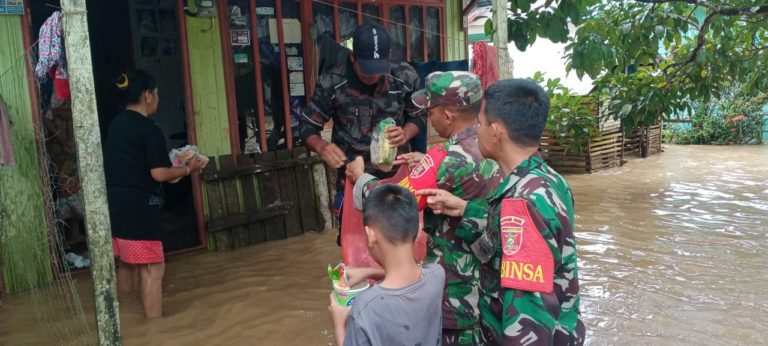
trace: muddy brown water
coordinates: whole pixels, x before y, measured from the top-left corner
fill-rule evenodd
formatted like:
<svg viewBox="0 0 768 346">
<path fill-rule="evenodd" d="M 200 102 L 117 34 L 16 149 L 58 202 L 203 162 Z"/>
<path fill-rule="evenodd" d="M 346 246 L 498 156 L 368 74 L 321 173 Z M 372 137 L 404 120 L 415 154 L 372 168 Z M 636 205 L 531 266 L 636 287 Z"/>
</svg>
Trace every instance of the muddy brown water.
<svg viewBox="0 0 768 346">
<path fill-rule="evenodd" d="M 664 154 L 642 160 L 632 160 L 623 167 L 591 175 L 568 175 L 576 198 L 577 223 L 583 316 L 588 329 L 588 343 L 594 345 L 731 345 L 765 344 L 768 339 L 768 299 L 764 295 L 768 272 L 768 146 L 722 147 L 668 146 Z M 201 253 L 171 257 L 168 262 L 164 303 L 166 318 L 146 323 L 137 302 L 121 305 L 122 331 L 125 345 L 332 345 L 327 316 L 329 286 L 324 267 L 339 260 L 341 254 L 335 244 L 335 231 L 324 234 L 314 234 L 225 253 Z M 63 305 L 36 306 L 29 292 L 5 297 L 0 305 L 0 345 L 46 345 L 73 342 L 56 336 L 76 322 L 61 319 Z M 76 282 L 90 328 L 94 330 L 92 287 L 88 278 L 78 278 Z M 41 290 L 36 294 L 57 296 L 56 290 Z M 48 322 L 41 323 L 40 310 Z"/>
</svg>

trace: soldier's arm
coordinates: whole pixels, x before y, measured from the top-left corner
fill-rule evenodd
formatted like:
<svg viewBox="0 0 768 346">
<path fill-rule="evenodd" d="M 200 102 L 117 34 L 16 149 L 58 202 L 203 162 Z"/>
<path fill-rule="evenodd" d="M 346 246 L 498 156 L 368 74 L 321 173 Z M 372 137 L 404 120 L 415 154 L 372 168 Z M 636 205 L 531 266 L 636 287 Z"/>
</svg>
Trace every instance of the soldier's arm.
<svg viewBox="0 0 768 346">
<path fill-rule="evenodd" d="M 372 175 L 367 173 L 364 173 L 359 177 L 355 183 L 353 190 L 353 202 L 355 209 L 362 211 L 363 201 L 367 198 L 371 190 L 377 186 L 382 184 L 379 179 Z"/>
<path fill-rule="evenodd" d="M 404 81 L 407 89 L 405 95 L 404 101 L 405 103 L 404 112 L 405 124 L 403 127 L 407 141 L 416 136 L 421 132 L 426 130 L 426 112 L 422 109 L 416 106 L 412 101 L 412 94 L 416 91 L 420 89 L 419 77 L 415 70 L 406 63 L 404 64 L 408 66 L 399 73 L 398 77 Z"/>
<path fill-rule="evenodd" d="M 502 284 L 500 288 L 499 296 L 502 300 L 503 306 L 501 320 L 501 336 L 503 345 L 521 344 L 530 339 L 534 345 L 553 345 L 559 308 L 556 295 L 557 284 L 553 283 L 555 289 L 552 293 L 527 291 L 518 289 L 507 288 Z M 550 219 L 545 218 L 544 215 L 553 212 L 550 205 L 538 205 L 532 198 L 525 198 L 530 221 L 540 233 L 549 246 L 555 258 L 555 263 L 558 263 L 559 251 L 552 251 L 550 241 L 552 237 L 551 231 L 555 226 Z"/>
<path fill-rule="evenodd" d="M 438 177 L 437 188 L 448 191 L 452 194 L 466 200 L 464 194 L 467 185 L 473 183 L 473 178 L 470 174 L 474 165 L 469 163 L 464 156 L 454 151 L 449 151 L 443 162 L 438 170 Z M 485 206 L 478 203 L 471 207 L 469 205 L 471 201 L 467 200 L 467 208 L 472 210 L 465 210 L 464 216 L 456 229 L 455 234 L 457 237 L 465 241 L 470 245 L 479 236 L 480 228 L 480 224 L 483 224 L 487 214 Z"/>
<path fill-rule="evenodd" d="M 302 115 L 299 126 L 299 130 L 302 141 L 306 143 L 309 149 L 318 152 L 320 148 L 329 143 L 322 139 L 320 135 L 324 126 L 331 118 L 334 112 L 333 100 L 334 96 L 334 87 L 331 75 L 324 74 L 319 77 L 310 102 L 302 111 Z"/>
</svg>

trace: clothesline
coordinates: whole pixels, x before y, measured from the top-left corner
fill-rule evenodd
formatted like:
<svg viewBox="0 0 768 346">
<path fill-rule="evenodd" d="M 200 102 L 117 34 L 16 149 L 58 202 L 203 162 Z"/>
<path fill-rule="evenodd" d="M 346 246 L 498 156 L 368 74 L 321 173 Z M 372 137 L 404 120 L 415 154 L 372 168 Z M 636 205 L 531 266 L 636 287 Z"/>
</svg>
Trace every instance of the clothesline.
<svg viewBox="0 0 768 346">
<path fill-rule="evenodd" d="M 326 1 L 320 0 L 313 0 L 313 2 L 323 4 L 340 9 L 341 10 L 357 14 L 362 14 L 363 16 L 378 19 L 383 22 L 387 22 L 391 24 L 401 25 L 401 26 L 409 28 L 411 30 L 421 31 L 427 34 L 431 34 L 458 42 L 465 43 L 468 41 L 463 38 L 458 38 L 437 32 L 433 32 L 426 29 L 416 27 L 384 18 L 379 16 L 375 16 L 370 14 L 347 8 Z"/>
<path fill-rule="evenodd" d="M 39 40 L 34 42 L 28 50 L 24 52 L 12 62 L 12 64 L 6 70 L 1 73 L 0 74 L 0 82 L 5 76 L 5 75 L 15 68 L 19 61 L 23 59 L 28 56 L 36 46 L 38 44 Z"/>
</svg>

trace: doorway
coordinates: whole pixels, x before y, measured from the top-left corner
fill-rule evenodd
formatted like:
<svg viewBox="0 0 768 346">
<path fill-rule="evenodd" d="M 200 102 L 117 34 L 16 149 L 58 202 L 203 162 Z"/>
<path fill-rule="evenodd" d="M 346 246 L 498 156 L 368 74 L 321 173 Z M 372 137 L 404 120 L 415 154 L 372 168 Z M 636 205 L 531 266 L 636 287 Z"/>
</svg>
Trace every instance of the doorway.
<svg viewBox="0 0 768 346">
<path fill-rule="evenodd" d="M 106 137 L 110 122 L 125 107 L 119 101 L 113 79 L 121 73 L 130 69 L 144 69 L 156 78 L 160 95 L 160 102 L 157 113 L 152 118 L 164 132 L 168 151 L 187 145 L 187 128 L 184 105 L 184 83 L 179 35 L 179 22 L 176 16 L 176 0 L 143 0 L 111 1 L 87 0 L 88 19 L 94 80 L 102 143 Z M 162 212 L 162 240 L 166 253 L 198 247 L 203 243 L 198 232 L 191 177 L 185 177 L 178 183 L 165 185 L 165 206 Z M 82 216 L 61 214 L 58 205 L 67 197 L 62 192 L 62 187 L 56 178 L 62 170 L 57 161 L 76 161 L 75 153 L 62 152 L 63 158 L 57 159 L 51 158 L 51 189 L 54 201 L 51 207 L 56 210 L 57 227 L 67 250 L 62 255 L 76 254 L 84 258 L 88 257 L 87 245 L 80 240 L 84 234 Z M 52 119 L 69 118 L 69 122 L 59 122 L 57 131 L 72 133 L 71 108 L 51 104 L 52 88 L 43 83 L 40 87 L 40 108 L 43 115 L 51 108 Z M 60 7 L 58 0 L 42 2 L 29 1 L 32 26 L 32 41 L 37 41 L 41 26 Z M 46 149 L 51 156 L 49 140 L 52 135 L 46 126 Z M 62 260 L 63 266 L 62 270 L 74 269 L 72 265 L 67 268 L 67 260 Z"/>
</svg>

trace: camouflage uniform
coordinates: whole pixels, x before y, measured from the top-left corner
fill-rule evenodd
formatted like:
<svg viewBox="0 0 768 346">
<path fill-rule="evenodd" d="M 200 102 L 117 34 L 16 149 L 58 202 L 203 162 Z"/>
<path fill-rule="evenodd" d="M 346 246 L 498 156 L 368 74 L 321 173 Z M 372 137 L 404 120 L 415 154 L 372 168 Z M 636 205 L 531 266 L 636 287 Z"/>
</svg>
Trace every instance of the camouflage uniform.
<svg viewBox="0 0 768 346">
<path fill-rule="evenodd" d="M 452 218 L 433 214 L 429 208 L 424 211 L 424 228 L 429 235 L 425 262 L 438 263 L 444 268 L 446 275 L 446 284 L 444 290 L 442 308 L 443 345 L 475 345 L 479 343 L 480 330 L 478 324 L 479 312 L 477 308 L 478 296 L 478 279 L 480 264 L 469 246 L 479 237 L 474 224 L 463 222 L 461 218 Z M 477 143 L 477 127 L 471 127 L 451 136 L 444 145 L 447 154 L 437 170 L 437 188 L 449 191 L 455 195 L 484 207 L 488 198 L 492 197 L 500 180 L 498 167 L 494 161 L 482 158 Z M 414 94 L 414 103 L 426 108 L 438 105 L 462 106 L 480 102 L 482 98 L 482 90 L 478 77 L 473 74 L 465 72 L 436 72 L 427 77 L 425 89 Z M 363 176 L 357 181 L 356 190 L 363 184 L 363 196 L 373 188 L 376 180 L 369 176 Z M 476 223 L 484 222 L 485 216 L 483 211 Z"/>
<path fill-rule="evenodd" d="M 418 76 L 413 68 L 406 63 L 392 64 L 390 75 L 383 76 L 375 87 L 371 88 L 372 94 L 366 92 L 367 86 L 361 84 L 352 67 L 352 63 L 348 60 L 346 64 L 336 66 L 320 76 L 307 110 L 303 112 L 300 127 L 301 136 L 303 140 L 313 135 L 319 135 L 325 123 L 333 119 L 332 142 L 340 147 L 350 159 L 359 156 L 363 156 L 370 172 L 374 168 L 370 167 L 370 147 L 372 130 L 382 120 L 389 117 L 395 120 L 396 125 L 401 127 L 410 122 L 422 128 L 426 125 L 423 112 L 411 102 L 411 95 L 418 87 Z M 408 150 L 405 145 L 401 150 Z"/>
<path fill-rule="evenodd" d="M 307 108 L 303 110 L 299 128 L 302 141 L 313 135 L 319 135 L 327 122 L 333 118 L 332 143 L 337 144 L 350 160 L 358 156 L 363 156 L 366 163 L 366 172 L 384 178 L 392 175 L 384 172 L 378 171 L 370 164 L 370 147 L 372 131 L 381 120 L 389 117 L 395 120 L 396 125 L 402 127 L 407 123 L 414 123 L 421 129 L 425 128 L 424 112 L 410 101 L 412 94 L 419 86 L 419 79 L 415 70 L 408 63 L 391 64 L 391 73 L 382 77 L 375 87 L 363 85 L 354 71 L 352 63 L 348 58 L 346 64 L 336 66 L 319 76 L 311 101 Z M 340 220 L 345 186 L 345 167 L 338 169 L 334 207 L 335 214 Z M 401 153 L 410 151 L 408 144 L 399 148 Z"/>
<path fill-rule="evenodd" d="M 480 271 L 480 307 L 482 338 L 484 343 L 492 345 L 579 345 L 583 344 L 585 329 L 580 317 L 579 302 L 579 286 L 574 229 L 573 196 L 566 180 L 545 163 L 539 154 L 535 154 L 519 165 L 500 185 L 487 210 L 487 227 L 480 238 L 471 247 L 482 263 Z M 527 207 L 531 221 L 551 252 L 554 264 L 554 285 L 551 293 L 533 292 L 502 287 L 501 280 L 502 239 L 500 221 L 502 200 L 521 199 Z M 486 212 L 482 205 L 471 202 L 467 206 L 463 221 L 480 229 L 486 226 L 475 221 Z"/>
</svg>

